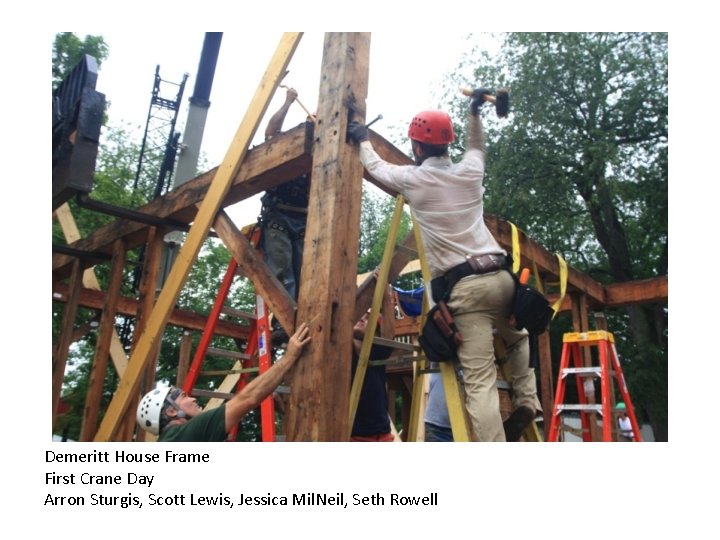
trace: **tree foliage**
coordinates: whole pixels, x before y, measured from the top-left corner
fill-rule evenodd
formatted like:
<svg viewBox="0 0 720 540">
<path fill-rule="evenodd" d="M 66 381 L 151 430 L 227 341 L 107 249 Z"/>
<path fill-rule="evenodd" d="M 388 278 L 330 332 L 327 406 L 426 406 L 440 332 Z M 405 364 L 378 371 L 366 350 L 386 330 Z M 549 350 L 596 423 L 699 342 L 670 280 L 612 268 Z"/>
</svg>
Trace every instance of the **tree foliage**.
<svg viewBox="0 0 720 540">
<path fill-rule="evenodd" d="M 380 191 L 371 187 L 366 184 L 363 189 L 360 228 L 358 273 L 370 272 L 381 264 L 386 242 L 392 222 L 396 202 L 395 198 L 391 197 Z M 410 229 L 410 217 L 404 212 L 401 217 L 401 221 L 397 234 L 396 243 L 402 242 Z"/>
<path fill-rule="evenodd" d="M 615 282 L 663 275 L 667 268 L 667 40 L 666 34 L 532 34 L 507 34 L 500 54 L 476 70 L 474 78 L 486 86 L 503 86 L 511 88 L 512 113 L 509 121 L 497 121 L 489 105 L 485 107 L 488 136 L 487 210 L 505 219 L 511 219 L 532 235 L 552 242 L 545 247 L 563 252 L 598 276 L 605 274 Z M 468 100 L 456 97 L 452 102 L 457 118 L 464 118 Z M 593 238 L 597 248 L 588 252 L 587 239 Z"/>
<path fill-rule="evenodd" d="M 63 79 L 75 66 L 82 58 L 86 54 L 95 57 L 99 67 L 108 56 L 109 49 L 103 37 L 99 35 L 87 35 L 82 39 L 75 34 L 70 32 L 64 32 L 55 35 L 52 54 L 52 76 L 53 88 L 57 87 Z"/>
<path fill-rule="evenodd" d="M 570 264 L 603 283 L 630 281 L 666 275 L 668 262 L 667 195 L 668 136 L 667 127 L 667 33 L 518 33 L 502 35 L 499 54 L 491 56 L 473 51 L 449 78 L 445 93 L 456 118 L 465 119 L 469 100 L 458 95 L 457 87 L 465 84 L 468 71 L 475 86 L 511 88 L 511 114 L 507 120 L 497 120 L 490 104 L 482 108 L 488 137 L 486 211 L 513 222 L 550 251 L 561 253 Z M 658 441 L 667 437 L 667 305 L 634 306 L 607 315 L 618 340 L 636 407 L 650 419 Z M 483 61 L 468 70 L 471 59 Z M 463 150 L 460 135 L 455 152 Z M 462 135 L 465 125 L 457 125 L 458 132 Z"/>
</svg>

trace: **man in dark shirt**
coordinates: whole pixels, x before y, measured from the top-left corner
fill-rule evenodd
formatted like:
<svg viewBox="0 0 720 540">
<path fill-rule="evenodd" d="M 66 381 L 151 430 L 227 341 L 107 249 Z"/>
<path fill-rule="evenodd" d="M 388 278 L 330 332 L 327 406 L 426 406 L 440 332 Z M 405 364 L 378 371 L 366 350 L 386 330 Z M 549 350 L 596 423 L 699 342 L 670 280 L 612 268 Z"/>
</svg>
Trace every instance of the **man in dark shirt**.
<svg viewBox="0 0 720 540">
<path fill-rule="evenodd" d="M 378 365 L 368 365 L 361 390 L 350 440 L 354 442 L 394 442 L 395 438 L 392 432 L 388 410 L 388 400 L 386 382 L 386 367 L 384 363 Z M 382 309 L 383 313 L 378 320 L 378 327 L 375 334 L 391 340 L 394 336 L 394 310 L 389 286 L 387 287 Z M 369 317 L 369 311 L 354 325 L 353 342 L 352 375 L 354 379 L 360 352 Z M 391 356 L 394 348 L 373 343 L 369 358 L 369 362 L 385 360 Z"/>
<path fill-rule="evenodd" d="M 261 242 L 265 262 L 293 299 L 297 301 L 309 199 L 310 174 L 303 174 L 283 184 L 267 190 L 261 199 L 262 207 L 258 222 L 262 231 Z M 281 132 L 282 126 L 290 106 L 297 97 L 297 91 L 288 87 L 285 101 L 279 110 L 272 116 L 267 125 L 265 133 L 266 142 Z M 287 334 L 274 318 L 272 324 L 272 340 L 275 346 L 287 342 Z"/>
<path fill-rule="evenodd" d="M 159 435 L 158 442 L 220 442 L 225 440 L 230 429 L 239 423 L 246 414 L 257 408 L 264 399 L 274 391 L 300 356 L 305 345 L 310 341 L 309 326 L 303 322 L 289 340 L 287 349 L 283 357 L 272 365 L 266 372 L 257 376 L 246 386 L 220 407 L 204 412 L 194 399 L 175 387 L 160 387 L 145 395 L 138 406 L 137 421 L 141 428 L 155 435 Z"/>
</svg>

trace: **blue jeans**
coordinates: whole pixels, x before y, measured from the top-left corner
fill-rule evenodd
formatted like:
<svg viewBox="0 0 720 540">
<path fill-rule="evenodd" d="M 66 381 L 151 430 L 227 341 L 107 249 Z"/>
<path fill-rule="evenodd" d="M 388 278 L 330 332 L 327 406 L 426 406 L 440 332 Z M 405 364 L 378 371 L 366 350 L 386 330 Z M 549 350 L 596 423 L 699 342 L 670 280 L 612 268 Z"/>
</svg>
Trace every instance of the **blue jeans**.
<svg viewBox="0 0 720 540">
<path fill-rule="evenodd" d="M 291 212 L 285 212 L 277 209 L 273 209 L 265 213 L 262 217 L 262 233 L 261 244 L 264 254 L 265 261 L 272 272 L 278 279 L 293 299 L 297 300 L 306 224 L 306 214 Z"/>
<path fill-rule="evenodd" d="M 425 425 L 425 442 L 454 442 L 451 428 L 442 427 L 426 422 Z"/>
</svg>

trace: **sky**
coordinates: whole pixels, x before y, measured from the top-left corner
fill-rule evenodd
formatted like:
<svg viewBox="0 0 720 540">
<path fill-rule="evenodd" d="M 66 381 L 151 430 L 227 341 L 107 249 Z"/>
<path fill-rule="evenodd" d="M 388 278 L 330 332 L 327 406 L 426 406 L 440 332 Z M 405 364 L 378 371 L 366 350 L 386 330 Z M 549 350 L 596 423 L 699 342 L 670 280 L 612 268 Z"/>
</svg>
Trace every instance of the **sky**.
<svg viewBox="0 0 720 540">
<path fill-rule="evenodd" d="M 386 120 L 374 125 L 379 132 L 394 120 L 408 122 L 407 116 L 428 105 L 444 74 L 452 69 L 456 60 L 469 43 L 461 33 L 448 31 L 439 38 L 440 46 L 425 42 L 419 49 L 410 32 L 371 33 L 369 90 L 367 102 L 368 119 L 382 113 Z M 187 109 L 187 101 L 192 92 L 204 37 L 204 32 L 185 33 L 182 42 L 178 43 L 171 32 L 154 34 L 140 43 L 133 36 L 124 32 L 102 32 L 111 53 L 100 69 L 97 87 L 111 103 L 109 110 L 111 121 L 119 118 L 144 124 L 147 114 L 155 67 L 160 64 L 160 75 L 164 80 L 179 82 L 186 71 L 189 75 L 179 120 L 183 122 Z M 211 95 L 211 104 L 202 147 L 212 161 L 221 159 L 249 103 L 281 37 L 282 32 L 265 32 L 259 35 L 225 32 L 222 39 Z M 319 88 L 324 33 L 307 31 L 302 37 L 289 65 L 289 72 L 282 83 L 297 88 L 299 100 L 312 111 L 316 107 Z M 305 112 L 296 104 L 289 113 L 285 124 L 292 125 L 305 119 Z M 273 111 L 283 102 L 285 91 L 279 88 L 268 110 Z"/>
<path fill-rule="evenodd" d="M 393 32 L 375 32 L 371 33 L 369 88 L 367 102 L 367 122 L 380 114 L 384 117 L 372 126 L 374 130 L 389 139 L 392 127 L 405 126 L 417 111 L 436 107 L 443 77 L 454 69 L 463 53 L 475 43 L 490 44 L 489 34 L 476 33 L 472 39 L 464 33 L 449 29 L 435 33 L 432 40 L 418 40 L 416 32 L 407 29 Z M 102 35 L 109 47 L 109 56 L 101 65 L 96 89 L 106 95 L 110 125 L 131 124 L 141 139 L 147 120 L 156 67 L 160 65 L 161 96 L 174 100 L 184 73 L 189 74 L 178 116 L 177 128 L 182 131 L 188 114 L 189 99 L 192 95 L 205 32 L 185 32 L 180 40 L 176 31 L 158 30 L 140 40 L 132 33 L 125 31 L 89 31 L 84 33 Z M 223 32 L 201 149 L 210 167 L 221 163 L 283 33 L 267 31 L 263 32 Z M 319 88 L 324 32 L 305 32 L 291 60 L 283 84 L 296 88 L 299 102 L 310 111 L 316 111 Z M 259 194 L 228 209 L 229 214 L 238 226 L 248 225 L 259 212 Z M 276 91 L 252 144 L 261 144 L 266 122 L 285 99 L 285 90 L 281 88 Z M 305 109 L 297 103 L 290 108 L 283 128 L 293 127 L 306 119 Z"/>
</svg>

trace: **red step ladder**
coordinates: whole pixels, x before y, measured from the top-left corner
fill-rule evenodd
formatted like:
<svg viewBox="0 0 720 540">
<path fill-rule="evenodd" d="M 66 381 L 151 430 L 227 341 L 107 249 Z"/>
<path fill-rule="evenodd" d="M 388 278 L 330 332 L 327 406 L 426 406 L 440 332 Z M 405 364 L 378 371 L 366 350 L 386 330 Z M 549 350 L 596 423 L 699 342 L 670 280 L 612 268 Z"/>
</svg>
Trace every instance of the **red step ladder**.
<svg viewBox="0 0 720 540">
<path fill-rule="evenodd" d="M 232 394 L 215 392 L 199 389 L 195 387 L 205 359 L 208 353 L 233 358 L 239 362 L 229 373 L 240 373 L 236 388 L 236 392 L 241 390 L 249 381 L 251 372 L 265 373 L 272 365 L 270 342 L 269 317 L 264 300 L 257 294 L 255 314 L 240 313 L 251 321 L 251 327 L 245 352 L 224 351 L 210 347 L 216 326 L 221 314 L 226 311 L 225 304 L 237 270 L 237 261 L 231 259 L 206 324 L 199 344 L 192 361 L 183 385 L 183 390 L 186 394 L 197 397 L 213 397 L 230 400 Z M 262 401 L 260 409 L 262 442 L 272 442 L 276 440 L 274 400 L 272 394 Z M 233 426 L 229 433 L 228 441 L 236 440 L 238 426 Z M 257 358 L 257 367 L 253 366 Z"/>
<path fill-rule="evenodd" d="M 594 412 L 602 416 L 602 441 L 607 442 L 614 441 L 613 434 L 618 432 L 617 423 L 614 413 L 618 410 L 612 402 L 612 381 L 614 376 L 631 422 L 635 442 L 642 442 L 641 435 L 630 396 L 624 378 L 615 347 L 613 334 L 606 331 L 591 331 L 587 332 L 564 333 L 563 344 L 555 398 L 547 442 L 558 442 L 562 413 L 569 411 L 579 411 L 581 416 L 582 438 L 584 442 L 592 442 L 590 414 Z M 564 404 L 567 377 L 575 376 L 580 404 Z M 591 383 L 596 378 L 600 379 L 601 404 L 588 403 L 587 393 L 585 385 Z M 589 347 L 597 347 L 597 354 L 599 365 L 591 366 L 584 365 L 580 349 Z"/>
</svg>

